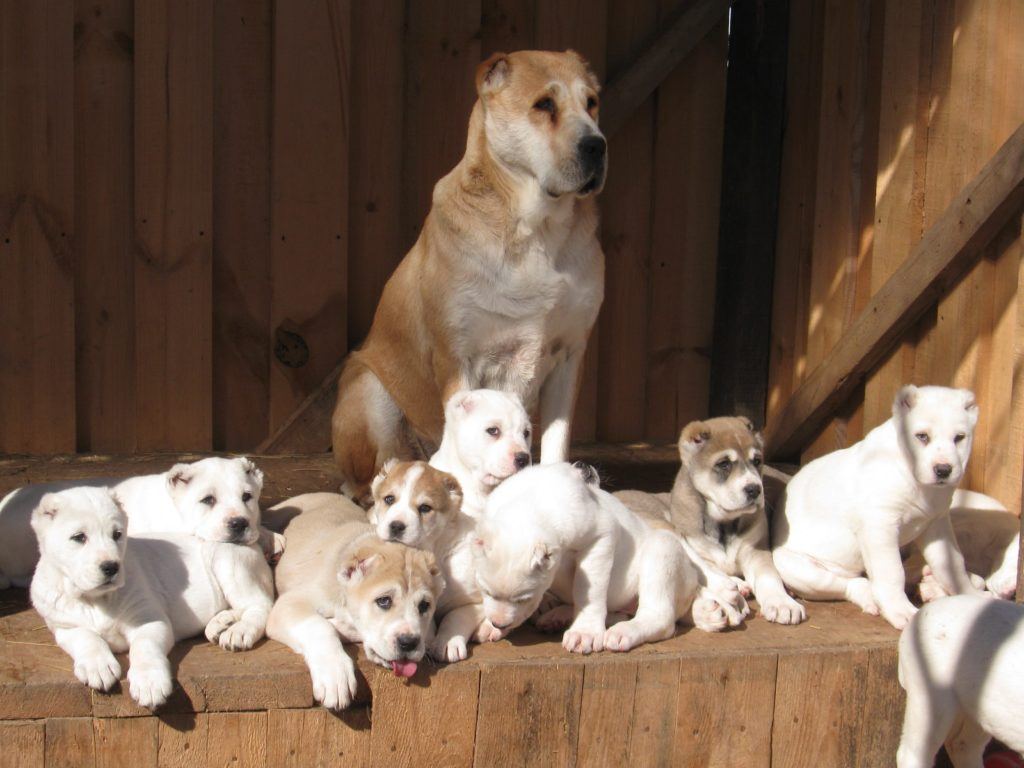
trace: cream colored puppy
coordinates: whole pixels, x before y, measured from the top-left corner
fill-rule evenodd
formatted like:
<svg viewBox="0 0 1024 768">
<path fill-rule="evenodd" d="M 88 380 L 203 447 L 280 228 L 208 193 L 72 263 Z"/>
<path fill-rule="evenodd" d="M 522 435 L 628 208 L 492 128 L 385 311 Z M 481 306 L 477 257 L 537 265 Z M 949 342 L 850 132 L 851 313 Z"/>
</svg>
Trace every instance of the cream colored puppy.
<svg viewBox="0 0 1024 768">
<path fill-rule="evenodd" d="M 984 749 L 992 736 L 1019 752 L 1024 752 L 1024 688 L 1021 684 L 1021 661 L 1024 657 L 1024 606 L 971 594 L 942 598 L 923 607 L 910 622 L 899 641 L 899 679 L 907 695 L 902 734 L 896 758 L 897 768 L 930 768 L 940 747 L 944 742 L 955 768 L 981 768 Z"/>
<path fill-rule="evenodd" d="M 342 647 L 342 641 L 362 643 L 367 658 L 405 678 L 413 676 L 432 634 L 434 610 L 445 584 L 432 554 L 377 538 L 362 509 L 339 494 L 313 493 L 286 500 L 269 511 L 276 517 L 292 517 L 285 530 L 288 546 L 275 571 L 279 597 L 270 614 L 267 634 L 303 656 L 311 673 L 314 699 L 330 709 L 343 709 L 351 703 L 357 688 L 354 664 Z"/>
<path fill-rule="evenodd" d="M 262 637 L 273 598 L 272 575 L 261 551 L 254 545 L 209 542 L 181 533 L 128 538 L 126 517 L 109 488 L 78 487 L 43 496 L 30 521 L 38 537 L 41 556 L 31 584 L 32 603 L 51 629 L 59 646 L 73 658 L 76 677 L 91 687 L 106 691 L 118 681 L 121 669 L 112 652 L 129 651 L 128 681 L 131 695 L 142 707 L 159 707 L 172 692 L 172 678 L 167 654 L 175 641 L 205 632 L 208 639 L 230 650 L 246 650 Z"/>
<path fill-rule="evenodd" d="M 594 482 L 587 468 L 565 463 L 527 468 L 500 485 L 489 497 L 484 517 L 478 522 L 475 544 L 477 582 L 482 593 L 484 616 L 504 635 L 533 615 L 548 589 L 562 602 L 573 607 L 574 618 L 562 637 L 564 649 L 584 654 L 605 649 L 619 651 L 672 636 L 678 620 L 689 620 L 705 631 L 719 631 L 729 624 L 725 613 L 717 603 L 698 595 L 697 572 L 678 537 L 669 531 L 654 529 Z M 633 618 L 606 626 L 610 611 L 633 614 Z"/>
<path fill-rule="evenodd" d="M 206 541 L 250 544 L 259 540 L 268 555 L 283 549 L 283 538 L 259 527 L 259 499 L 263 483 L 263 474 L 250 459 L 213 457 L 190 463 L 176 464 L 164 473 L 120 479 L 89 479 L 29 485 L 11 492 L 0 503 L 0 589 L 12 584 L 28 586 L 39 552 L 28 520 L 44 494 L 81 486 L 113 488 L 128 517 L 128 534 L 132 536 L 154 533 L 180 533 L 193 534 Z"/>
<path fill-rule="evenodd" d="M 387 458 L 426 458 L 442 439 L 445 402 L 458 390 L 488 388 L 514 393 L 531 409 L 539 401 L 542 462 L 560 462 L 566 457 L 575 395 L 586 345 L 604 294 L 604 259 L 597 236 L 598 215 L 595 197 L 605 182 L 608 148 L 598 126 L 598 79 L 575 51 L 496 53 L 479 67 L 475 80 L 479 98 L 470 117 L 465 156 L 435 187 L 432 207 L 419 238 L 386 284 L 366 343 L 348 358 L 342 373 L 332 424 L 334 454 L 345 479 L 344 492 L 359 500 L 368 499 L 371 480 Z"/>
</svg>

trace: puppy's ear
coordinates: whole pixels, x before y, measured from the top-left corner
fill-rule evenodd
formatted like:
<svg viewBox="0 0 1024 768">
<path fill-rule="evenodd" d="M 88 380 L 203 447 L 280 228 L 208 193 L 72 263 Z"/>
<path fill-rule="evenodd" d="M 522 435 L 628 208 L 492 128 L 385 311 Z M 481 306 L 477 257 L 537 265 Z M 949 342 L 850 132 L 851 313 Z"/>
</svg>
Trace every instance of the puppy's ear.
<svg viewBox="0 0 1024 768">
<path fill-rule="evenodd" d="M 173 494 L 179 492 L 188 486 L 193 478 L 192 466 L 187 463 L 180 463 L 175 465 L 168 471 L 166 480 L 169 491 Z"/>
<path fill-rule="evenodd" d="M 477 403 L 477 398 L 474 392 L 470 390 L 460 390 L 451 396 L 447 402 L 446 409 L 446 420 L 451 420 L 458 414 L 467 414 L 472 412 Z"/>
<path fill-rule="evenodd" d="M 451 506 L 454 511 L 460 510 L 463 499 L 463 493 L 460 485 L 457 479 L 452 475 L 448 473 L 442 473 L 441 481 L 443 486 L 448 493 Z"/>
<path fill-rule="evenodd" d="M 971 390 L 962 389 L 960 391 L 963 398 L 965 411 L 967 412 L 971 426 L 973 427 L 977 424 L 979 413 L 979 408 L 974 394 Z"/>
<path fill-rule="evenodd" d="M 898 418 L 912 409 L 917 402 L 918 388 L 911 383 L 902 387 L 898 392 L 894 400 L 893 407 L 893 413 L 894 417 Z"/>
<path fill-rule="evenodd" d="M 558 551 L 557 547 L 552 546 L 544 542 L 540 541 L 535 545 L 531 560 L 531 567 L 536 571 L 546 571 L 553 567 Z"/>
<path fill-rule="evenodd" d="M 245 473 L 260 491 L 263 488 L 264 476 L 263 472 L 257 467 L 253 461 L 246 457 L 239 457 L 237 460 L 241 465 Z"/>
<path fill-rule="evenodd" d="M 418 560 L 422 567 L 426 569 L 432 581 L 432 586 L 435 596 L 440 596 L 446 585 L 440 566 L 439 566 L 433 553 L 426 550 L 414 550 L 413 556 Z"/>
<path fill-rule="evenodd" d="M 338 575 L 339 579 L 342 583 L 350 586 L 358 583 L 369 573 L 370 573 L 380 560 L 380 555 L 375 553 L 362 553 L 356 552 L 349 560 L 340 571 Z"/>
<path fill-rule="evenodd" d="M 487 94 L 495 92 L 506 84 L 509 78 L 511 67 L 507 54 L 498 52 L 494 54 L 478 66 L 476 74 L 476 85 L 478 94 L 482 97 Z"/>
<path fill-rule="evenodd" d="M 756 429 L 752 420 L 744 416 L 738 416 L 739 419 L 752 435 L 756 446 L 760 449 L 763 449 L 763 435 L 760 431 Z"/>
<path fill-rule="evenodd" d="M 54 493 L 47 493 L 42 497 L 31 515 L 30 524 L 37 534 L 44 530 L 57 516 L 60 512 L 62 505 L 60 497 Z"/>
<path fill-rule="evenodd" d="M 679 451 L 682 458 L 685 458 L 700 451 L 711 437 L 711 431 L 709 425 L 700 421 L 694 421 L 685 426 L 681 433 L 679 440 Z"/>
<path fill-rule="evenodd" d="M 391 458 L 386 461 L 372 482 L 371 489 L 371 493 L 375 502 L 379 496 L 379 490 L 384 481 L 399 463 L 398 458 Z"/>
</svg>

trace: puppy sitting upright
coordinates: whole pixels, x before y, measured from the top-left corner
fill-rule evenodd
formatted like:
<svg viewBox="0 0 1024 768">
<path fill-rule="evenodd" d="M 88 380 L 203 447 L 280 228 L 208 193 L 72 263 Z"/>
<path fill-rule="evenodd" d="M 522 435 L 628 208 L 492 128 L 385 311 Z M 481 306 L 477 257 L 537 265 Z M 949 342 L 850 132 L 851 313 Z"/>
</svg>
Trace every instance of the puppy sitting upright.
<svg viewBox="0 0 1024 768">
<path fill-rule="evenodd" d="M 388 458 L 425 458 L 440 441 L 443 430 L 443 404 L 459 389 L 492 388 L 517 394 L 529 409 L 539 400 L 542 462 L 558 462 L 566 458 L 575 396 L 586 344 L 604 296 L 604 259 L 597 237 L 597 208 L 594 197 L 605 184 L 607 143 L 597 126 L 599 81 L 576 52 L 524 51 L 491 56 L 476 72 L 478 99 L 471 115 L 464 158 L 434 189 L 432 207 L 419 238 L 386 284 L 366 343 L 349 357 L 342 372 L 332 424 L 334 454 L 345 480 L 344 492 L 363 502 L 373 476 Z"/>
<path fill-rule="evenodd" d="M 787 485 L 781 508 L 774 517 L 774 561 L 787 586 L 809 599 L 847 599 L 871 614 L 880 614 L 897 629 L 902 629 L 917 610 L 905 595 L 905 575 L 899 548 L 918 540 L 924 558 L 940 586 L 951 594 L 978 593 L 969 577 L 952 528 L 949 513 L 952 496 L 966 468 L 979 412 L 973 393 L 965 390 L 907 385 L 895 396 L 892 418 L 871 431 L 860 443 L 814 460 L 802 468 Z"/>
<path fill-rule="evenodd" d="M 353 662 L 343 649 L 342 641 L 361 642 L 367 658 L 405 678 L 413 676 L 432 634 L 434 612 L 444 584 L 432 554 L 377 538 L 362 509 L 339 494 L 311 493 L 283 502 L 269 511 L 276 517 L 292 517 L 285 530 L 288 546 L 275 572 L 279 597 L 270 614 L 267 634 L 303 656 L 311 673 L 314 699 L 330 709 L 346 708 L 355 696 L 357 684 Z"/>
</svg>

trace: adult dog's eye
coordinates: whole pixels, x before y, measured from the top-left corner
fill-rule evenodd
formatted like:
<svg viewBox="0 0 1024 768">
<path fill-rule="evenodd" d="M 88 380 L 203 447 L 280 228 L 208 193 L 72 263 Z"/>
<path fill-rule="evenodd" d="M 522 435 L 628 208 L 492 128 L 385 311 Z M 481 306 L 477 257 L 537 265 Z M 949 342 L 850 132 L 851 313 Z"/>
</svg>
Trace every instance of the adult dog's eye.
<svg viewBox="0 0 1024 768">
<path fill-rule="evenodd" d="M 243 503 L 248 503 L 252 498 L 252 494 L 248 492 L 244 492 L 246 493 L 243 493 L 241 498 L 242 498 Z"/>
<path fill-rule="evenodd" d="M 71 536 L 70 540 L 77 542 L 75 543 L 84 544 L 87 540 L 87 536 L 83 533 L 78 533 Z"/>
<path fill-rule="evenodd" d="M 426 514 L 432 511 L 432 507 L 427 504 L 422 504 L 418 506 L 418 512 L 421 514 Z"/>
<path fill-rule="evenodd" d="M 120 530 L 116 530 L 112 533 L 112 537 L 114 541 L 118 541 L 122 538 L 123 534 L 124 533 Z"/>
<path fill-rule="evenodd" d="M 958 444 L 964 440 L 966 436 L 965 433 L 958 433 L 954 438 L 954 444 Z"/>
<path fill-rule="evenodd" d="M 215 505 L 216 501 L 215 497 L 212 495 L 208 495 L 201 499 L 201 503 L 211 507 Z"/>
<path fill-rule="evenodd" d="M 534 103 L 533 108 L 540 111 L 546 112 L 553 115 L 555 112 L 556 106 L 553 100 L 549 97 L 543 97 Z"/>
<path fill-rule="evenodd" d="M 496 438 L 500 436 L 501 430 L 497 427 L 492 426 L 486 429 L 486 433 L 491 436 Z"/>
<path fill-rule="evenodd" d="M 395 503 L 396 499 L 393 494 L 389 494 L 383 497 L 383 502 L 389 506 Z"/>
<path fill-rule="evenodd" d="M 598 103 L 596 97 L 591 96 L 587 98 L 586 108 L 588 112 L 593 110 L 597 107 Z"/>
<path fill-rule="evenodd" d="M 375 602 L 379 608 L 386 611 L 390 609 L 392 605 L 392 598 L 389 596 L 383 596 L 376 599 Z"/>
<path fill-rule="evenodd" d="M 723 459 L 715 464 L 715 468 L 721 471 L 728 471 L 731 467 L 732 462 L 728 459 Z"/>
<path fill-rule="evenodd" d="M 930 439 L 928 434 L 923 432 L 915 433 L 915 438 L 924 445 L 928 445 Z"/>
<path fill-rule="evenodd" d="M 430 602 L 424 599 L 425 600 L 421 600 L 417 607 L 418 610 L 421 615 L 426 614 L 430 608 Z"/>
</svg>

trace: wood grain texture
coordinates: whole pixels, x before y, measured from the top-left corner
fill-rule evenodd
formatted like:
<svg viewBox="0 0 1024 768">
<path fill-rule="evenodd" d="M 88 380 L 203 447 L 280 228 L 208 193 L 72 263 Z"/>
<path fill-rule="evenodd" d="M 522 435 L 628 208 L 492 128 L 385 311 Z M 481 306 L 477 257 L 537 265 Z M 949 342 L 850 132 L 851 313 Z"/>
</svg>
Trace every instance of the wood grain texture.
<svg viewBox="0 0 1024 768">
<path fill-rule="evenodd" d="M 633 711 L 638 669 L 636 664 L 626 662 L 620 664 L 586 667 L 584 672 L 577 753 L 577 766 L 599 766 L 624 765 L 628 762 L 632 722 L 625 714 Z"/>
<path fill-rule="evenodd" d="M 533 49 L 535 18 L 539 4 L 532 0 L 481 0 L 481 59 L 485 59 L 496 52 L 510 52 Z"/>
<path fill-rule="evenodd" d="M 639 766 L 660 766 L 672 764 L 676 739 L 677 699 L 675 694 L 679 685 L 681 660 L 667 658 L 654 660 L 638 659 L 629 748 L 629 764 Z"/>
<path fill-rule="evenodd" d="M 203 714 L 183 714 L 179 715 L 164 715 L 159 718 L 157 730 L 158 748 L 158 765 L 162 768 L 205 768 L 209 765 L 208 744 L 208 717 Z"/>
<path fill-rule="evenodd" d="M 90 768 L 95 765 L 95 734 L 92 718 L 72 718 L 52 717 L 45 720 L 45 765 L 49 768 Z"/>
<path fill-rule="evenodd" d="M 133 4 L 132 0 L 76 1 L 75 6 L 75 103 L 74 130 L 75 223 L 76 451 L 129 451 L 135 447 L 135 364 L 133 157 L 134 153 L 133 112 Z"/>
<path fill-rule="evenodd" d="M 54 452 L 75 450 L 74 213 L 74 142 L 73 3 L 69 0 L 46 0 L 29 4 L 5 3 L 0 9 L 0 169 L 0 353 L 0 452 Z"/>
<path fill-rule="evenodd" d="M 251 713 L 211 713 L 206 715 L 207 729 L 207 760 L 210 768 L 264 768 L 267 764 L 267 726 L 268 716 L 266 712 L 253 712 Z"/>
<path fill-rule="evenodd" d="M 97 768 L 148 768 L 158 765 L 158 726 L 159 720 L 155 717 L 114 718 L 100 718 L 93 721 L 94 730 L 95 762 Z"/>
<path fill-rule="evenodd" d="M 44 723 L 37 721 L 12 721 L 10 722 L 0 722 L 0 743 L 3 747 L 0 751 L 0 768 L 42 768 L 45 764 L 45 740 Z"/>
</svg>

